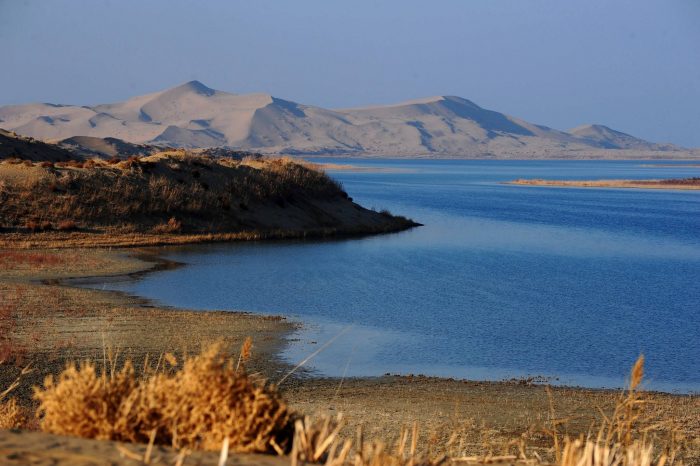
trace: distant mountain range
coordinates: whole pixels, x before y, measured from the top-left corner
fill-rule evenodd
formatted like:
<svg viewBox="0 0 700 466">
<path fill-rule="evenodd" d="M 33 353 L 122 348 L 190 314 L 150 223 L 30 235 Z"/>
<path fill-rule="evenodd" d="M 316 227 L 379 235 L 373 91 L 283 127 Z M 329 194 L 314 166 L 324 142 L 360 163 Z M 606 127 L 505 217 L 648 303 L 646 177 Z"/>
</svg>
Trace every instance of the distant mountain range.
<svg viewBox="0 0 700 466">
<path fill-rule="evenodd" d="M 84 137 L 105 139 L 105 144 L 117 150 L 121 141 L 137 144 L 151 144 L 192 148 L 227 147 L 270 154 L 501 158 L 677 158 L 700 156 L 700 152 L 668 144 L 656 144 L 598 125 L 581 126 L 566 132 L 535 124 L 494 111 L 485 109 L 466 99 L 452 96 L 440 96 L 381 106 L 331 110 L 292 102 L 264 94 L 235 94 L 214 90 L 196 80 L 167 90 L 129 99 L 123 102 L 91 106 L 78 106 L 41 103 L 0 107 L 0 128 L 47 141 L 75 144 L 88 141 L 94 146 L 102 144 Z"/>
</svg>

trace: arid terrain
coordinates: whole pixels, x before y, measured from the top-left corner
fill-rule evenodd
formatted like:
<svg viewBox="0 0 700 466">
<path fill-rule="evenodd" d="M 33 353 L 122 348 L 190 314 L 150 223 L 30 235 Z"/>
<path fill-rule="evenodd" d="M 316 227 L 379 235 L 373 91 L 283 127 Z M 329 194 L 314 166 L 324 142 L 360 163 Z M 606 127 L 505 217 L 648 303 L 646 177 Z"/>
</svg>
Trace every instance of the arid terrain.
<svg viewBox="0 0 700 466">
<path fill-rule="evenodd" d="M 366 209 L 353 202 L 338 183 L 317 169 L 288 159 L 251 157 L 241 158 L 220 157 L 182 150 L 165 151 L 143 157 L 82 160 L 82 154 L 56 146 L 43 144 L 59 154 L 42 161 L 12 157 L 0 161 L 0 246 L 132 246 L 254 239 L 315 237 L 372 234 L 402 230 L 418 225 L 408 219 Z M 10 153 L 30 154 L 35 142 L 12 135 L 3 137 L 12 143 Z"/>
<path fill-rule="evenodd" d="M 36 429 L 31 387 L 41 385 L 45 375 L 59 373 L 67 361 L 89 358 L 98 362 L 108 357 L 130 358 L 137 368 L 160 363 L 164 354 L 196 353 L 205 343 L 221 339 L 233 356 L 248 335 L 254 342 L 248 371 L 276 383 L 291 369 L 277 358 L 288 334 L 300 323 L 237 312 L 202 312 L 160 308 L 142 300 L 112 292 L 82 289 L 67 285 L 68 278 L 142 273 L 150 268 L 176 266 L 160 260 L 149 250 L 64 249 L 60 250 L 5 250 L 0 253 L 0 291 L 4 299 L 1 316 L 3 365 L 0 374 L 0 387 L 9 385 L 25 366 L 31 368 L 12 393 L 26 412 L 28 429 Z M 361 425 L 365 438 L 396 442 L 403 429 L 418 425 L 418 450 L 433 456 L 445 453 L 455 457 L 518 455 L 521 450 L 528 458 L 552 458 L 552 435 L 582 436 L 598 429 L 603 413 L 610 414 L 622 395 L 618 392 L 558 387 L 549 390 L 528 380 L 501 382 L 464 381 L 413 376 L 393 376 L 359 379 L 319 379 L 303 371 L 284 381 L 279 388 L 293 410 L 311 416 L 344 414 L 347 424 L 339 435 L 353 439 Z M 644 394 L 644 414 L 637 427 L 662 445 L 673 444 L 690 465 L 700 459 L 700 399 L 696 396 L 680 396 L 652 393 Z M 123 447 L 113 443 L 52 439 L 30 434 L 1 433 L 0 438 L 0 458 L 9 464 L 91 464 L 89 457 L 109 458 L 117 464 L 130 464 Z M 178 452 L 159 448 L 153 458 L 175 458 Z M 194 456 L 189 464 L 207 464 L 215 455 Z M 144 455 L 145 447 L 129 446 L 128 450 Z M 47 445 L 38 452 L 35 445 Z"/>
<path fill-rule="evenodd" d="M 170 146 L 188 148 L 224 147 L 278 155 L 323 155 L 448 158 L 507 159 L 671 159 L 698 158 L 698 151 L 666 143 L 653 143 L 601 125 L 583 125 L 565 132 L 482 107 L 467 99 L 458 96 L 442 95 L 383 105 L 338 109 L 328 109 L 286 100 L 265 93 L 238 94 L 212 89 L 198 81 L 191 81 L 169 89 L 133 97 L 122 102 L 90 106 L 37 103 L 0 107 L 0 123 L 5 129 L 46 141 L 83 145 L 108 153 L 124 143 Z"/>
<path fill-rule="evenodd" d="M 629 392 L 541 386 L 536 379 L 486 382 L 397 375 L 369 378 L 327 379 L 279 359 L 290 333 L 305 323 L 233 310 L 214 312 L 165 308 L 135 296 L 83 287 L 96 280 L 132 278 L 160 269 L 181 266 L 159 258 L 156 245 L 216 241 L 361 235 L 397 231 L 419 225 L 409 219 L 360 207 L 316 165 L 259 156 L 221 157 L 206 153 L 176 150 L 109 158 L 109 147 L 93 159 L 83 145 L 96 141 L 80 141 L 82 149 L 50 145 L 51 159 L 40 160 L 32 150 L 43 151 L 44 144 L 5 133 L 13 145 L 0 164 L 0 427 L 25 431 L 0 431 L 0 464 L 126 464 L 130 462 L 211 464 L 216 454 L 190 453 L 189 446 L 217 451 L 225 432 L 234 433 L 232 452 L 287 453 L 291 459 L 342 465 L 352 457 L 357 465 L 463 463 L 538 464 L 569 461 L 612 442 L 613 436 L 633 454 L 684 460 L 688 465 L 700 460 L 700 401 L 697 396 L 639 392 L 644 360 L 635 364 Z M 277 464 L 276 459 L 239 456 L 234 464 Z M 601 431 L 609 434 L 598 447 L 584 442 L 588 435 Z M 47 433 L 78 436 L 98 440 L 52 437 Z M 227 415 L 216 421 L 217 413 L 236 412 L 240 417 Z M 215 429 L 218 440 L 208 437 L 207 428 Z"/>
</svg>

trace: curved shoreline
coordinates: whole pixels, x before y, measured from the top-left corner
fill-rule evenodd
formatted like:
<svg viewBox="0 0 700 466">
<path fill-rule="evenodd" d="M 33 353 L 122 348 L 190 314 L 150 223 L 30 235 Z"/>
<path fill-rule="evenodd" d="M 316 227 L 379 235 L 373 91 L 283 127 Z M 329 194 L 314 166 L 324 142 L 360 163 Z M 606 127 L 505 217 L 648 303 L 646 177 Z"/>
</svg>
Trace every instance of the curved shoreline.
<svg viewBox="0 0 700 466">
<path fill-rule="evenodd" d="M 22 233 L 4 233 L 0 235 L 0 249 L 19 249 L 40 248 L 55 249 L 78 248 L 103 248 L 107 247 L 130 248 L 185 245 L 196 244 L 253 241 L 268 241 L 298 239 L 355 238 L 400 232 L 423 225 L 408 219 L 395 217 L 383 225 L 352 228 L 325 228 L 302 230 L 269 230 L 222 233 L 197 234 L 109 234 L 74 232 L 67 233 L 51 232 L 26 234 Z"/>
<path fill-rule="evenodd" d="M 173 266 L 182 266 L 164 259 L 158 250 L 64 249 L 45 253 L 66 258 L 67 268 L 50 262 L 49 270 L 23 269 L 8 277 L 8 269 L 0 269 L 0 292 L 9 285 L 20 284 L 26 292 L 37 293 L 25 310 L 28 321 L 34 319 L 40 324 L 47 318 L 50 327 L 87 337 L 78 341 L 84 347 L 48 348 L 42 343 L 35 349 L 36 373 L 18 396 L 31 406 L 29 387 L 33 384 L 40 384 L 44 374 L 60 372 L 67 360 L 81 359 L 92 353 L 92 358 L 100 360 L 103 349 L 98 333 L 106 330 L 129 337 L 125 342 L 133 344 L 129 355 L 141 357 L 150 351 L 152 356 L 179 349 L 178 342 L 189 341 L 191 349 L 218 335 L 234 340 L 253 334 L 254 343 L 251 369 L 274 381 L 289 370 L 289 365 L 280 360 L 280 352 L 296 325 L 281 317 L 262 316 L 243 312 L 182 310 L 158 305 L 149 300 L 114 291 L 103 291 L 78 287 L 81 280 L 100 281 L 139 276 Z M 336 379 L 306 373 L 287 380 L 280 389 L 292 408 L 302 413 L 344 413 L 348 422 L 347 431 L 352 435 L 362 424 L 368 437 L 387 438 L 398 435 L 402 427 L 418 421 L 422 431 L 449 437 L 456 427 L 445 418 L 459 422 L 466 442 L 479 446 L 486 428 L 493 442 L 503 444 L 532 430 L 532 420 L 546 416 L 551 402 L 556 403 L 557 415 L 572 419 L 568 429 L 573 435 L 586 434 L 591 424 L 599 419 L 599 408 L 607 412 L 613 408 L 620 394 L 619 390 L 582 388 L 557 386 L 548 394 L 546 386 L 523 380 L 492 382 L 418 376 L 386 376 Z M 671 419 L 691 434 L 700 415 L 700 396 L 648 392 L 662 419 Z M 531 438 L 530 448 L 545 457 L 550 446 L 541 439 Z M 61 305 L 55 306 L 47 299 L 58 293 Z M 30 329 L 17 329 L 19 334 L 30 336 Z M 79 312 L 74 314 L 66 303 L 72 303 Z M 43 252 L 22 250 L 19 254 L 35 254 Z M 234 343 L 231 347 L 233 353 L 239 348 Z M 60 316 L 52 315 L 60 308 Z M 88 315 L 82 313 L 89 306 Z M 479 419 L 479 424 L 468 420 Z"/>
<path fill-rule="evenodd" d="M 127 255 L 147 264 L 143 269 L 129 272 L 109 275 L 88 275 L 49 280 L 55 284 L 82 289 L 95 289 L 84 285 L 111 283 L 123 280 L 138 280 L 146 275 L 187 266 L 187 264 L 167 259 L 163 251 L 144 250 L 140 251 L 131 251 L 124 249 Z M 506 379 L 469 379 L 456 377 L 416 374 L 415 377 L 436 380 L 454 380 L 465 383 L 508 384 L 522 384 L 543 386 L 550 385 L 565 389 L 601 391 L 606 392 L 620 392 L 623 388 L 578 385 L 551 383 L 559 377 L 555 375 L 531 375 Z M 127 297 L 140 303 L 145 307 L 168 309 L 175 311 L 189 311 L 190 309 L 174 305 L 167 305 L 144 296 L 116 290 L 100 290 L 104 293 L 113 293 Z M 193 311 L 205 314 L 219 312 L 254 315 L 269 318 L 275 318 L 282 319 L 293 324 L 296 331 L 304 327 L 304 322 L 295 322 L 292 317 L 285 315 L 269 314 L 245 310 L 209 310 L 193 309 Z M 303 368 L 299 371 L 315 380 L 333 380 L 339 378 L 320 374 L 313 374 L 313 370 Z M 686 392 L 679 392 L 656 390 L 647 390 L 648 393 L 655 393 L 676 396 L 695 396 L 700 394 L 694 391 Z M 390 376 L 387 374 L 383 376 L 360 376 L 348 377 L 355 379 L 375 379 Z M 392 373 L 390 377 L 414 377 L 414 374 L 406 375 Z"/>
</svg>

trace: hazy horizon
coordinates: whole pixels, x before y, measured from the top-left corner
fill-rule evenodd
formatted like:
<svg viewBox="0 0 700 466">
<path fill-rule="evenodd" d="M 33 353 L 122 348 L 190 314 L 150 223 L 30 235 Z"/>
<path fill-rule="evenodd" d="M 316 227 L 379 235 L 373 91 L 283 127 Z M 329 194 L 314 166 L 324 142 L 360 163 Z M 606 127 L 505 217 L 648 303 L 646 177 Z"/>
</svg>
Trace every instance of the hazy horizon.
<svg viewBox="0 0 700 466">
<path fill-rule="evenodd" d="M 340 5 L 319 0 L 279 4 L 270 1 L 193 3 L 185 1 L 121 2 L 98 1 L 0 2 L 0 39 L 4 45 L 8 73 L 0 74 L 0 105 L 40 102 L 87 105 L 118 101 L 196 80 L 218 90 L 237 93 L 262 92 L 297 102 L 331 109 L 386 104 L 435 95 L 458 95 L 487 108 L 562 130 L 589 123 L 602 124 L 650 141 L 669 142 L 690 147 L 700 147 L 700 37 L 700 4 L 691 0 L 621 0 L 612 4 L 603 0 L 560 2 L 554 0 L 446 1 L 434 8 L 417 1 L 375 4 L 363 1 Z"/>
</svg>

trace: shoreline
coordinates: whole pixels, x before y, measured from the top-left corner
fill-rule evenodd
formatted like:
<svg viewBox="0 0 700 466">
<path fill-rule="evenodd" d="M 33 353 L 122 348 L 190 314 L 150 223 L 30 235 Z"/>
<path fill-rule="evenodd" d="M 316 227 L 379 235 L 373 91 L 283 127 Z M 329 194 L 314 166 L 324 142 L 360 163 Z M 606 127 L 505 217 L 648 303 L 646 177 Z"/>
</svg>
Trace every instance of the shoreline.
<svg viewBox="0 0 700 466">
<path fill-rule="evenodd" d="M 138 276 L 156 271 L 161 267 L 182 266 L 162 258 L 160 250 L 146 249 L 66 249 L 49 251 L 19 250 L 10 252 L 31 257 L 36 254 L 55 255 L 69 260 L 67 269 L 50 260 L 44 268 L 29 266 L 11 271 L 0 269 L 0 293 L 18 285 L 25 289 L 24 298 L 31 298 L 19 312 L 25 319 L 24 325 L 33 320 L 40 324 L 34 331 L 50 328 L 59 335 L 49 334 L 56 346 L 50 349 L 45 341 L 37 343 L 33 355 L 37 363 L 36 370 L 14 395 L 31 407 L 29 387 L 40 384 L 45 374 L 60 372 L 67 361 L 91 357 L 98 361 L 104 348 L 99 333 L 109 331 L 114 342 L 122 340 L 124 353 L 140 360 L 148 353 L 153 357 L 174 350 L 199 350 L 198 346 L 214 338 L 226 337 L 232 354 L 236 354 L 241 341 L 247 336 L 253 336 L 253 358 L 249 368 L 273 383 L 291 368 L 279 355 L 299 324 L 279 316 L 265 316 L 243 312 L 183 310 L 159 305 L 147 299 L 118 292 L 81 288 L 78 283 L 83 280 L 107 280 Z M 394 439 L 403 428 L 417 421 L 422 433 L 445 443 L 453 433 L 459 432 L 466 443 L 463 448 L 478 454 L 521 438 L 528 444 L 528 450 L 546 458 L 551 453 L 548 439 L 537 433 L 545 427 L 551 402 L 556 408 L 557 416 L 568 419 L 567 432 L 574 436 L 585 435 L 600 418 L 600 410 L 610 413 L 620 395 L 621 390 L 555 386 L 551 388 L 526 380 L 496 381 L 460 380 L 447 378 L 404 375 L 388 375 L 373 377 L 330 378 L 302 369 L 280 386 L 280 391 L 293 409 L 303 414 L 316 415 L 344 413 L 348 422 L 341 434 L 351 439 L 361 425 L 368 438 Z M 700 397 L 696 395 L 644 392 L 654 406 L 649 425 L 670 418 L 692 438 L 696 434 L 700 417 Z M 81 336 L 71 345 L 61 346 L 60 332 Z M 1 365 L 0 383 L 14 374 Z M 31 329 L 19 328 L 16 333 L 31 338 Z M 0 249 L 0 261 L 7 250 Z M 49 297 L 58 304 L 51 307 Z"/>
<path fill-rule="evenodd" d="M 580 188 L 637 189 L 674 190 L 695 191 L 700 189 L 700 182 L 686 183 L 682 183 L 686 180 L 557 180 L 535 179 L 516 179 L 502 184 L 522 186 L 549 187 Z"/>
<path fill-rule="evenodd" d="M 105 248 L 137 248 L 251 241 L 269 241 L 286 240 L 359 238 L 369 236 L 396 233 L 423 225 L 408 219 L 397 218 L 394 222 L 376 227 L 315 229 L 299 231 L 293 230 L 248 231 L 227 233 L 201 234 L 124 234 L 72 232 L 49 232 L 28 234 L 22 233 L 3 233 L 0 237 L 0 249 L 19 249 L 42 248 L 46 249 Z"/>
<path fill-rule="evenodd" d="M 296 372 L 305 379 L 328 380 L 369 380 L 405 378 L 412 379 L 455 381 L 462 383 L 519 385 L 536 386 L 548 386 L 565 389 L 578 390 L 587 390 L 619 393 L 625 387 L 590 386 L 558 382 L 562 375 L 529 374 L 504 378 L 467 378 L 456 376 L 447 376 L 418 373 L 391 373 L 372 375 L 346 376 L 330 376 L 315 371 L 311 364 L 300 367 Z M 91 275 L 50 279 L 39 279 L 43 283 L 97 291 L 97 289 L 86 285 L 104 284 L 124 280 L 138 280 L 145 275 L 187 266 L 187 264 L 165 258 L 163 252 L 147 249 L 136 251 L 125 249 L 126 255 L 150 265 L 139 270 L 111 275 Z M 196 312 L 204 314 L 211 313 L 228 313 L 248 315 L 285 320 L 294 326 L 289 337 L 305 327 L 306 323 L 287 315 L 269 314 L 246 310 L 212 310 L 183 308 L 176 305 L 168 305 L 139 295 L 117 290 L 98 290 L 103 293 L 117 294 L 140 304 L 146 308 L 156 308 L 175 311 Z M 676 396 L 700 396 L 699 390 L 680 391 L 666 391 L 658 389 L 645 389 L 645 393 Z M 295 362 L 284 363 L 291 368 Z M 279 353 L 276 359 L 281 362 Z M 324 343 L 319 341 L 319 345 Z"/>
<path fill-rule="evenodd" d="M 162 252 L 154 250 L 150 247 L 137 246 L 133 248 L 119 248 L 115 251 L 109 250 L 107 254 L 134 260 L 141 264 L 132 270 L 121 270 L 116 273 L 104 274 L 95 274 L 91 273 L 60 277 L 39 277 L 29 281 L 33 283 L 50 286 L 57 286 L 71 289 L 92 291 L 117 297 L 114 301 L 128 300 L 145 309 L 157 309 L 175 312 L 192 312 L 204 315 L 215 314 L 224 314 L 250 316 L 285 321 L 291 324 L 292 328 L 286 335 L 290 336 L 305 326 L 304 322 L 298 322 L 289 316 L 234 309 L 228 310 L 213 310 L 193 309 L 164 304 L 146 297 L 117 290 L 99 290 L 85 285 L 100 284 L 124 280 L 138 280 L 145 275 L 187 266 L 187 264 L 165 258 Z M 314 374 L 310 366 L 301 366 L 297 371 L 303 380 L 313 379 L 318 380 L 338 380 L 342 378 L 349 380 L 411 379 L 451 381 L 468 384 L 501 384 L 505 385 L 548 386 L 564 389 L 609 392 L 619 393 L 625 388 L 607 387 L 598 387 L 555 382 L 561 377 L 557 375 L 528 375 L 499 379 L 476 379 L 415 373 L 392 373 L 341 377 L 324 375 L 319 373 Z M 645 393 L 674 396 L 700 396 L 700 391 L 676 392 L 651 389 Z M 291 369 L 292 363 L 281 363 Z M 178 244 L 173 245 L 195 245 L 203 243 Z M 279 363 L 281 359 L 277 353 L 275 360 Z M 162 245 L 157 248 L 167 247 L 172 245 Z M 0 274 L 0 284 L 4 280 Z M 4 250 L 0 246 L 0 254 Z"/>
</svg>

